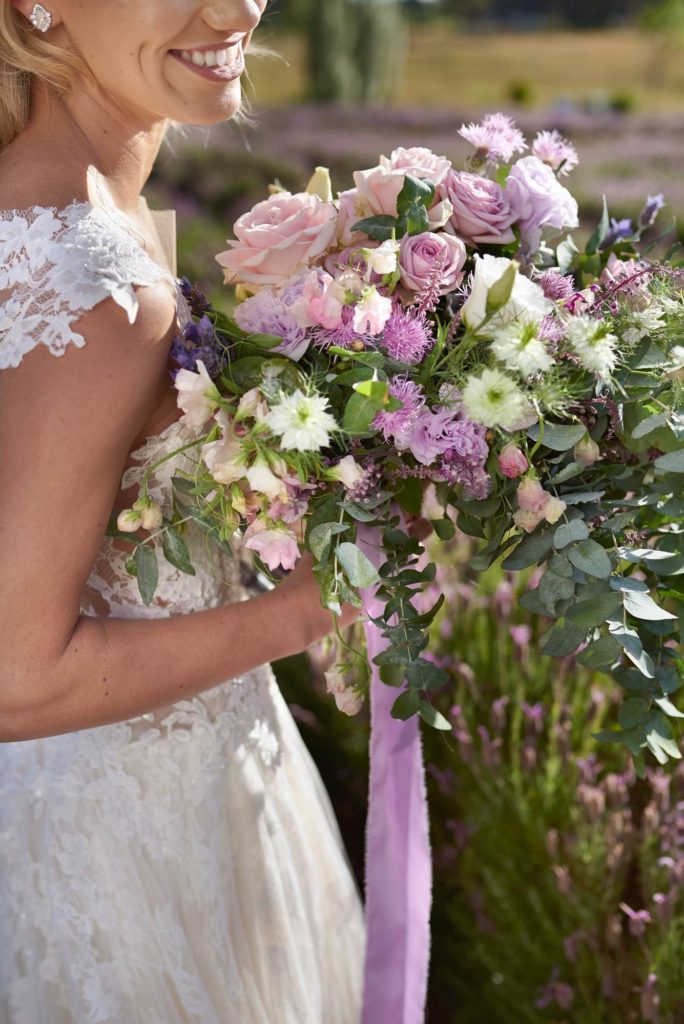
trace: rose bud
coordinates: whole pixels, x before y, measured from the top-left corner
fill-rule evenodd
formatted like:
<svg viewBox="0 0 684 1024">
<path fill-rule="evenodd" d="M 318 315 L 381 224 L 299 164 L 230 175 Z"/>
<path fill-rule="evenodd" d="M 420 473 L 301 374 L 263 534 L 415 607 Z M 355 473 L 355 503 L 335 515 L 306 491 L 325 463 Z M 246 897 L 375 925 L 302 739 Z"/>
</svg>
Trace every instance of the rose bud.
<svg viewBox="0 0 684 1024">
<path fill-rule="evenodd" d="M 527 471 L 529 463 L 525 455 L 517 445 L 508 443 L 498 456 L 498 466 L 502 475 L 510 479 L 514 479 L 520 476 Z"/>
</svg>

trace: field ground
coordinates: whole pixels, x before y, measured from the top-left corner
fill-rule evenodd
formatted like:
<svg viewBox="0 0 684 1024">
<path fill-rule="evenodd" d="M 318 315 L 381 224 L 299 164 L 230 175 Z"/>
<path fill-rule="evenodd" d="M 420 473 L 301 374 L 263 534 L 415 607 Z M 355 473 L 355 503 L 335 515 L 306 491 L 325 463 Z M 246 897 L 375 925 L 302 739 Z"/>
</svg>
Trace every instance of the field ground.
<svg viewBox="0 0 684 1024">
<path fill-rule="evenodd" d="M 601 105 L 614 100 L 644 111 L 674 111 L 684 113 L 684 62 L 681 49 L 666 49 L 660 41 L 637 29 L 583 31 L 464 34 L 447 21 L 412 28 L 409 41 L 407 66 L 392 102 L 396 105 L 438 105 L 459 107 L 500 105 L 510 99 L 512 87 L 521 86 L 528 93 L 530 106 L 547 108 L 571 103 Z M 268 26 L 259 34 L 259 41 L 279 52 L 288 63 L 274 60 L 252 60 L 251 71 L 260 105 L 283 105 L 305 99 L 305 50 L 302 38 L 281 33 Z"/>
</svg>

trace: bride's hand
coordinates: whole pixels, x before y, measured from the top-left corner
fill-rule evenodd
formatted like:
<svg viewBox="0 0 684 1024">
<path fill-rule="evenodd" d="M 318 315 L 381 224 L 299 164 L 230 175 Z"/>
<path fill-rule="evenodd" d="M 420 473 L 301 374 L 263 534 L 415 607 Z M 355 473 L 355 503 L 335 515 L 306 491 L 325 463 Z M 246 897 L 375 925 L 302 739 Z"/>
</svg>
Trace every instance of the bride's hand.
<svg viewBox="0 0 684 1024">
<path fill-rule="evenodd" d="M 308 643 L 313 643 L 332 632 L 334 628 L 333 613 L 321 605 L 320 589 L 313 572 L 314 559 L 310 552 L 305 551 L 298 560 L 295 567 L 279 585 L 278 589 L 291 597 L 303 610 L 310 628 L 311 639 Z M 341 616 L 337 616 L 337 623 L 340 629 L 350 626 L 363 614 L 363 610 L 343 602 Z"/>
</svg>

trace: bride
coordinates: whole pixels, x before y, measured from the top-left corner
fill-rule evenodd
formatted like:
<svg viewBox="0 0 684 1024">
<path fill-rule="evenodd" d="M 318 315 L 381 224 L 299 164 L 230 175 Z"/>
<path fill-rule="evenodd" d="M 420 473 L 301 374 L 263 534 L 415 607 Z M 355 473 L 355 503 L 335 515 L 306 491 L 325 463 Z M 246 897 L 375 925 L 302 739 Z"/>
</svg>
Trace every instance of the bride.
<svg viewBox="0 0 684 1024">
<path fill-rule="evenodd" d="M 187 314 L 157 222 L 140 197 L 169 122 L 211 125 L 235 116 L 240 107 L 244 56 L 267 0 L 0 0 L 0 595 L 0 1024 L 350 1024 L 359 1020 L 365 932 L 362 908 L 327 794 L 266 663 L 307 648 L 332 629 L 306 556 L 283 583 L 269 592 L 253 592 L 240 550 L 218 566 L 197 535 L 187 534 L 197 575 L 183 575 L 164 562 L 154 603 L 144 607 L 125 568 L 126 543 L 104 537 L 109 517 L 129 504 L 144 469 L 183 439 L 169 376 L 171 342 Z M 187 456 L 176 456 L 158 470 L 150 491 L 168 509 L 169 479 Z M 358 614 L 347 606 L 342 624 Z"/>
</svg>

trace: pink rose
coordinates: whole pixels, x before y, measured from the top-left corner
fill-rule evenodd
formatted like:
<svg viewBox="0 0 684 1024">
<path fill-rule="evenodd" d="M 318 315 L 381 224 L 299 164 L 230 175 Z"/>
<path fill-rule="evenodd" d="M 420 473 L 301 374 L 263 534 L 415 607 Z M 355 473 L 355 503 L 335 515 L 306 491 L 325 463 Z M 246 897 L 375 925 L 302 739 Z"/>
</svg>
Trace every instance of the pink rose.
<svg viewBox="0 0 684 1024">
<path fill-rule="evenodd" d="M 537 478 L 528 477 L 520 483 L 517 489 L 517 495 L 519 508 L 514 514 L 513 519 L 517 526 L 530 534 L 544 518 L 550 524 L 556 523 L 567 507 L 564 502 L 545 491 Z"/>
<path fill-rule="evenodd" d="M 528 468 L 528 461 L 526 457 L 519 447 L 513 444 L 509 444 L 500 452 L 498 459 L 498 464 L 500 472 L 507 478 L 514 479 L 522 475 Z"/>
<path fill-rule="evenodd" d="M 398 216 L 397 201 L 405 182 L 406 170 L 379 166 L 354 173 L 355 188 L 339 194 L 338 239 L 342 245 L 347 246 L 359 239 L 363 240 L 364 234 L 350 230 L 355 222 L 372 216 L 383 215 Z"/>
<path fill-rule="evenodd" d="M 288 530 L 269 528 L 263 520 L 256 519 L 246 530 L 244 536 L 244 543 L 245 547 L 256 552 L 268 567 L 272 571 L 280 567 L 286 570 L 292 569 L 300 556 L 296 535 Z"/>
<path fill-rule="evenodd" d="M 316 195 L 301 193 L 293 195 L 288 192 L 279 192 L 262 201 L 236 221 L 235 228 L 236 240 L 229 240 L 230 249 L 215 258 L 225 269 L 224 277 L 227 284 L 239 282 L 260 286 L 282 284 L 301 264 L 305 265 L 326 251 L 334 243 L 337 226 L 337 212 L 333 203 L 323 201 Z"/>
<path fill-rule="evenodd" d="M 533 477 L 528 477 L 517 487 L 517 497 L 519 506 L 521 510 L 531 512 L 541 512 L 546 504 L 549 497 L 548 493 L 544 490 L 539 480 Z"/>
<path fill-rule="evenodd" d="M 508 244 L 516 239 L 511 227 L 516 218 L 506 194 L 499 184 L 478 174 L 451 171 L 441 187 L 441 195 L 452 203 L 453 211 L 449 222 L 455 233 L 473 245 L 486 244 Z"/>
<path fill-rule="evenodd" d="M 534 155 L 519 159 L 513 166 L 507 179 L 505 192 L 527 245 L 533 248 L 537 248 L 544 228 L 558 229 L 575 228 L 579 225 L 577 202 L 568 190 L 560 184 L 551 168 Z"/>
<path fill-rule="evenodd" d="M 429 179 L 437 189 L 452 169 L 452 163 L 445 157 L 436 156 L 430 149 L 423 147 L 413 147 L 407 148 L 399 147 L 392 152 L 389 158 L 382 156 L 379 164 L 387 170 L 399 170 L 421 179 Z"/>
<path fill-rule="evenodd" d="M 449 234 L 441 233 L 425 232 L 417 235 L 403 237 L 400 246 L 401 283 L 407 290 L 417 293 L 422 291 L 430 282 L 435 264 L 440 260 L 439 294 L 444 295 L 454 290 L 463 279 L 463 267 L 466 261 L 467 253 L 465 245 L 461 239 Z"/>
</svg>

